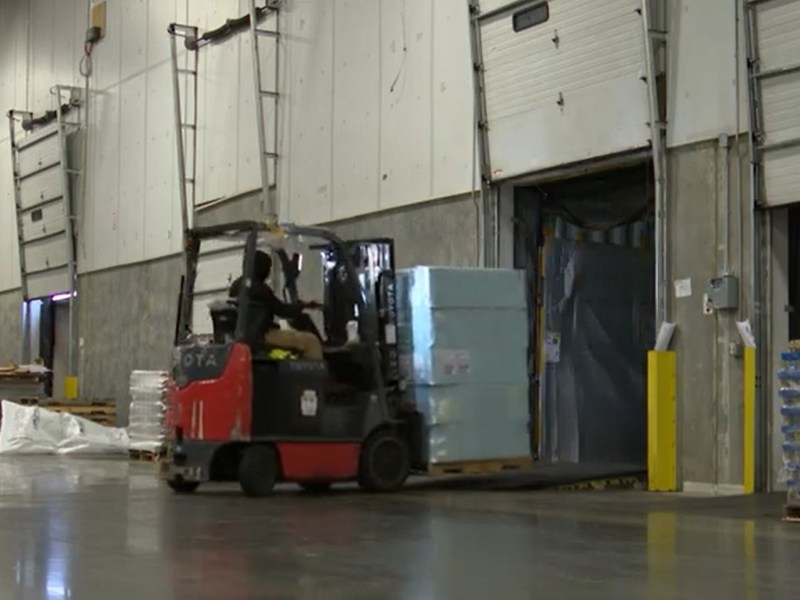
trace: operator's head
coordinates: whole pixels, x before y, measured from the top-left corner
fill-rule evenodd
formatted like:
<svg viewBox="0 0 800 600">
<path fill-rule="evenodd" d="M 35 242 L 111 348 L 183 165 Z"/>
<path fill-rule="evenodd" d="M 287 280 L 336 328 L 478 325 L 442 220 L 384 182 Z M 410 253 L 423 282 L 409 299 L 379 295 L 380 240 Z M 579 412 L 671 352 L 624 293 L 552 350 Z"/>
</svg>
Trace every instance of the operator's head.
<svg viewBox="0 0 800 600">
<path fill-rule="evenodd" d="M 255 253 L 255 276 L 258 281 L 265 281 L 270 276 L 272 264 L 272 260 L 269 255 L 260 250 Z"/>
</svg>

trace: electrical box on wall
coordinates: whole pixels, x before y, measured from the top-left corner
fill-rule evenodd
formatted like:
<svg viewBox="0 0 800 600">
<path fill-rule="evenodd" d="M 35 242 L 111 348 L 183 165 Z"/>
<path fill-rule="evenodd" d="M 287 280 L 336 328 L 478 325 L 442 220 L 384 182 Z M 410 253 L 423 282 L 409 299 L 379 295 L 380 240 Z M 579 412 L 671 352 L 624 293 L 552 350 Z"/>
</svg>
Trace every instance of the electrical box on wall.
<svg viewBox="0 0 800 600">
<path fill-rule="evenodd" d="M 95 39 L 86 41 L 94 42 L 104 37 L 106 32 L 106 0 L 100 0 L 102 1 L 92 3 L 90 11 L 90 33 L 93 29 L 95 32 L 87 37 L 94 37 Z"/>
<path fill-rule="evenodd" d="M 734 310 L 738 308 L 739 296 L 739 281 L 737 277 L 733 275 L 722 275 L 722 276 L 709 280 L 707 294 L 710 306 L 714 310 Z"/>
</svg>

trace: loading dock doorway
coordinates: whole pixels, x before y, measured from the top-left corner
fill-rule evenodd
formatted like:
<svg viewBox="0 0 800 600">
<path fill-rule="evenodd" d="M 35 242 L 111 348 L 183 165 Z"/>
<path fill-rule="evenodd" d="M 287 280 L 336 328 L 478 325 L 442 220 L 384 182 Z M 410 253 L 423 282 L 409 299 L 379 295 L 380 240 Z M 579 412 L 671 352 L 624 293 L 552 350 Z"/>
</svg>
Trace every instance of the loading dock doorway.
<svg viewBox="0 0 800 600">
<path fill-rule="evenodd" d="M 515 231 L 515 267 L 526 270 L 529 296 L 529 309 L 532 440 L 533 455 L 542 462 L 608 465 L 609 471 L 644 470 L 646 463 L 646 411 L 647 351 L 652 348 L 655 335 L 654 268 L 655 264 L 652 172 L 647 164 L 516 188 L 514 201 Z"/>
</svg>

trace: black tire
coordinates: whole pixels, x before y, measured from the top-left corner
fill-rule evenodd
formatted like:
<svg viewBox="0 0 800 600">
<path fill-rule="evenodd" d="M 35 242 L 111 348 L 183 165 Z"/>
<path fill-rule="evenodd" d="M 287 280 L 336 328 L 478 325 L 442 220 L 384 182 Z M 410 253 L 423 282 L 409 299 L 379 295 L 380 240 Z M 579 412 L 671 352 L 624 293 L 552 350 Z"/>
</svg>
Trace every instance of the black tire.
<svg viewBox="0 0 800 600">
<path fill-rule="evenodd" d="M 272 491 L 277 481 L 279 474 L 278 456 L 275 447 L 260 445 L 245 448 L 242 454 L 238 470 L 238 474 L 240 485 L 244 493 L 251 497 L 261 497 L 269 495 Z"/>
<path fill-rule="evenodd" d="M 362 446 L 359 467 L 358 484 L 364 490 L 370 492 L 390 492 L 401 488 L 409 475 L 410 467 L 409 449 L 407 442 L 390 429 L 377 431 L 369 436 Z"/>
<path fill-rule="evenodd" d="M 167 480 L 167 485 L 177 494 L 190 494 L 197 490 L 200 484 L 196 481 L 187 481 L 177 476 L 175 479 Z"/>
<path fill-rule="evenodd" d="M 323 493 L 329 491 L 332 485 L 331 482 L 323 482 L 312 482 L 300 483 L 298 484 L 303 491 L 310 493 Z"/>
</svg>

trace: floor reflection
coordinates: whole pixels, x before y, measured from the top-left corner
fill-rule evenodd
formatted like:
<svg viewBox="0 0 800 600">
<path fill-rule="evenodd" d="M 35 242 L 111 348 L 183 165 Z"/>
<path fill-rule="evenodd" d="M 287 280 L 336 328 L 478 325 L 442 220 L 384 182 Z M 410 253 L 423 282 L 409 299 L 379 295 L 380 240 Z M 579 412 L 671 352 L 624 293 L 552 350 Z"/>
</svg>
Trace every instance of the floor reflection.
<svg viewBox="0 0 800 600">
<path fill-rule="evenodd" d="M 371 496 L 347 490 L 320 496 L 304 495 L 287 486 L 271 498 L 256 501 L 243 497 L 235 487 L 212 486 L 191 497 L 174 496 L 159 486 L 153 466 L 108 460 L 7 457 L 0 459 L 0 598 L 115 598 L 325 598 L 527 598 L 674 599 L 710 597 L 751 598 L 794 598 L 800 582 L 794 559 L 800 552 L 800 528 L 779 522 L 780 499 L 710 499 L 664 498 L 639 492 L 589 493 L 514 492 L 437 489 L 431 486 L 392 496 Z"/>
</svg>

